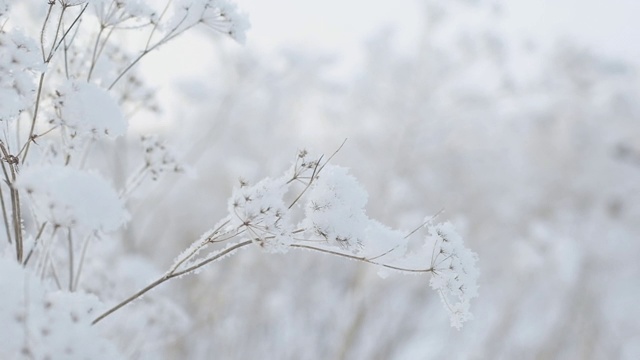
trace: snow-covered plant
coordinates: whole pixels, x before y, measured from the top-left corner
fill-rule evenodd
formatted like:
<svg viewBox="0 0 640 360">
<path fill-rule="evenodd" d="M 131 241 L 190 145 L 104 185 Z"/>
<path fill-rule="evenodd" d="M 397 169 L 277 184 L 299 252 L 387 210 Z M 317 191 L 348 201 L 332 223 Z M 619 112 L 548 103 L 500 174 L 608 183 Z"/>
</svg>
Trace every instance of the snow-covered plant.
<svg viewBox="0 0 640 360">
<path fill-rule="evenodd" d="M 225 0 L 175 0 L 160 4 L 134 0 L 55 0 L 29 4 L 44 13 L 36 33 L 16 28 L 8 4 L 0 1 L 0 151 L 3 181 L 0 185 L 0 203 L 3 215 L 0 266 L 0 289 L 8 294 L 0 303 L 0 317 L 4 334 L 0 352 L 1 357 L 68 358 L 116 358 L 139 352 L 133 345 L 122 345 L 123 334 L 135 333 L 135 320 L 103 325 L 102 320 L 166 281 L 200 271 L 203 267 L 251 245 L 270 253 L 285 253 L 293 249 L 318 252 L 372 264 L 384 271 L 431 274 L 431 287 L 438 291 L 456 329 L 471 317 L 469 301 L 477 295 L 476 255 L 466 248 L 450 223 L 436 224 L 430 217 L 417 229 L 405 232 L 389 228 L 366 215 L 367 193 L 347 169 L 331 164 L 330 159 L 300 150 L 289 169 L 277 178 L 266 178 L 252 185 L 243 179 L 227 201 L 228 214 L 177 257 L 170 268 L 145 286 L 138 283 L 151 265 L 140 259 L 127 257 L 124 227 L 134 210 L 127 204 L 137 190 L 168 173 L 184 174 L 190 167 L 181 163 L 179 154 L 156 135 L 142 134 L 138 167 L 113 170 L 106 160 L 118 152 L 117 139 L 127 135 L 128 124 L 140 108 L 151 113 L 159 108 L 150 91 L 136 72 L 136 65 L 151 52 L 199 24 L 242 42 L 249 23 L 233 4 Z M 182 317 L 180 309 L 151 298 L 148 312 L 137 317 L 170 334 Z M 140 37 L 142 45 L 132 51 L 123 39 Z"/>
</svg>

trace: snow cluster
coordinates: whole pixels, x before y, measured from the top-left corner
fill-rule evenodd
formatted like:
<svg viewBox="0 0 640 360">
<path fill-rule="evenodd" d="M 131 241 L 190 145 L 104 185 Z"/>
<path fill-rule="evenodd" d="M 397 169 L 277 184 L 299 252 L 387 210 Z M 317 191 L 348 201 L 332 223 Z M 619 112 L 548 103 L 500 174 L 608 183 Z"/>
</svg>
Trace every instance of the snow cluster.
<svg viewBox="0 0 640 360">
<path fill-rule="evenodd" d="M 463 323 L 471 319 L 470 306 L 470 300 L 478 296 L 478 288 L 477 281 L 479 272 L 476 266 L 477 255 L 464 246 L 463 240 L 457 233 L 451 223 L 447 222 L 428 226 L 429 235 L 425 246 L 431 254 L 431 266 L 433 275 L 430 281 L 430 286 L 439 292 L 445 307 L 449 312 L 452 326 L 460 329 Z"/>
<path fill-rule="evenodd" d="M 346 168 L 331 165 L 327 165 L 318 178 L 311 187 L 306 197 L 305 213 L 306 218 L 301 226 L 311 231 L 313 235 L 325 238 L 329 245 L 336 246 L 354 253 L 358 253 L 359 249 L 363 244 L 365 238 L 368 219 L 363 209 L 367 202 L 367 193 L 358 183 L 355 178 L 349 175 Z"/>
<path fill-rule="evenodd" d="M 249 28 L 250 24 L 246 15 L 241 13 L 236 4 L 225 0 L 181 0 L 176 2 L 175 16 L 173 22 L 178 28 L 191 26 L 200 23 L 213 30 L 228 35 L 239 43 L 244 43 L 246 39 L 246 32 Z"/>
<path fill-rule="evenodd" d="M 103 231 L 107 232 L 116 230 L 128 220 L 128 214 L 124 207 L 124 205 L 110 185 L 101 176 L 69 167 L 53 165 L 27 167 L 22 171 L 16 183 L 17 188 L 23 190 L 28 194 L 32 201 L 37 215 L 56 225 L 64 227 L 77 227 L 86 231 Z"/>
<path fill-rule="evenodd" d="M 65 83 L 57 90 L 59 97 L 56 104 L 60 114 L 60 122 L 78 135 L 83 136 L 97 137 L 106 136 L 115 137 L 124 135 L 127 129 L 127 122 L 119 105 L 106 90 L 94 84 L 83 81 L 71 80 Z"/>
<path fill-rule="evenodd" d="M 290 221 L 288 209 L 283 199 L 288 190 L 288 185 L 286 179 L 282 177 L 277 179 L 266 178 L 252 186 L 242 182 L 240 187 L 235 189 L 227 204 L 231 221 L 230 226 L 238 228 L 245 227 L 249 237 L 266 251 L 271 252 L 284 252 L 288 250 L 287 246 L 293 242 L 293 227 Z"/>
<path fill-rule="evenodd" d="M 44 70 L 44 65 L 40 55 L 38 46 L 35 41 L 29 38 L 19 31 L 4 31 L 0 25 L 0 100 L 0 120 L 6 120 L 14 118 L 22 111 L 28 108 L 33 104 L 36 92 L 35 77 L 35 71 Z M 4 4 L 0 3 L 0 14 Z"/>
<path fill-rule="evenodd" d="M 106 27 L 121 25 L 126 22 L 131 22 L 137 25 L 155 23 L 158 19 L 158 14 L 152 7 L 142 0 L 90 0 L 89 2 L 96 10 L 96 14 L 100 22 Z"/>
<path fill-rule="evenodd" d="M 429 285 L 439 293 L 446 309 L 450 315 L 451 325 L 459 329 L 463 323 L 471 319 L 470 301 L 478 295 L 477 281 L 479 272 L 476 266 L 477 255 L 467 249 L 451 223 L 432 224 L 429 220 L 424 225 L 428 233 L 421 248 L 409 250 L 409 237 L 401 231 L 390 228 L 367 216 L 365 210 L 368 194 L 345 168 L 314 160 L 303 150 L 292 168 L 279 178 L 266 178 L 251 187 L 243 180 L 228 201 L 229 216 L 213 230 L 206 234 L 176 259 L 173 270 L 178 269 L 182 263 L 189 266 L 221 253 L 217 250 L 196 261 L 196 257 L 208 244 L 236 239 L 224 249 L 235 246 L 248 239 L 257 244 L 267 252 L 285 252 L 294 247 L 330 252 L 381 266 L 384 271 L 390 269 L 411 273 L 420 272 L 433 274 Z M 302 218 L 295 226 L 291 219 Z M 296 190 L 294 184 L 301 184 L 302 188 Z M 292 198 L 287 207 L 287 198 Z"/>
<path fill-rule="evenodd" d="M 141 138 L 142 145 L 144 153 L 144 158 L 146 170 L 149 171 L 153 180 L 157 180 L 160 175 L 164 173 L 190 173 L 190 168 L 186 167 L 179 162 L 177 156 L 174 151 L 162 142 L 157 135 L 143 135 Z"/>
<path fill-rule="evenodd" d="M 0 358 L 5 359 L 124 359 L 111 342 L 102 337 L 97 328 L 91 325 L 91 321 L 102 307 L 96 296 L 75 292 L 51 291 L 40 281 L 39 277 L 20 266 L 14 260 L 0 257 L 0 291 L 3 295 L 0 310 L 0 338 L 2 342 L 0 346 Z"/>
<path fill-rule="evenodd" d="M 98 239 L 109 238 L 130 219 L 125 203 L 149 173 L 154 180 L 166 172 L 184 173 L 188 170 L 157 136 L 142 136 L 142 163 L 130 178 L 119 172 L 128 170 L 128 164 L 118 159 L 115 170 L 108 161 L 111 151 L 95 154 L 90 150 L 103 147 L 120 151 L 113 139 L 127 133 L 129 115 L 142 107 L 155 108 L 141 80 L 130 71 L 147 53 L 200 23 L 241 43 L 250 24 L 234 3 L 223 0 L 175 0 L 166 18 L 143 0 L 64 0 L 50 2 L 40 35 L 40 44 L 17 31 L 6 31 L 0 26 L 0 119 L 6 127 L 0 140 L 5 180 L 0 189 L 7 241 L 5 257 L 0 257 L 0 292 L 4 294 L 0 306 L 0 358 L 113 359 L 123 358 L 116 348 L 141 347 L 131 334 L 145 333 L 146 338 L 164 339 L 174 331 L 186 329 L 188 322 L 177 303 L 145 300 L 146 308 L 127 320 L 127 311 L 117 313 L 111 326 L 93 325 L 164 281 L 199 271 L 204 265 L 235 253 L 239 248 L 256 245 L 268 253 L 283 253 L 295 248 L 320 251 L 401 271 L 432 273 L 431 287 L 439 291 L 452 316 L 452 324 L 457 327 L 470 318 L 469 300 L 477 295 L 475 258 L 449 224 L 435 226 L 427 239 L 435 250 L 428 267 L 430 252 L 410 254 L 404 232 L 392 229 L 366 216 L 367 193 L 347 170 L 301 150 L 293 166 L 280 177 L 264 179 L 252 185 L 242 180 L 227 202 L 227 216 L 177 258 L 172 268 L 149 286 L 126 284 L 127 280 L 146 281 L 145 262 L 125 261 L 123 244 L 114 239 L 110 254 L 104 246 L 95 254 L 88 245 Z M 143 50 L 130 56 L 125 46 L 110 41 L 111 35 L 132 28 L 150 30 Z M 130 288 L 144 289 L 106 311 L 96 295 L 110 304 L 121 289 L 131 295 Z M 119 193 L 100 173 L 110 174 L 121 186 Z M 29 112 L 31 122 L 9 121 L 24 112 Z M 95 18 L 83 22 L 85 9 L 93 10 Z M 8 11 L 8 2 L 0 0 L 0 17 Z M 94 33 L 84 34 L 86 24 L 99 26 Z M 64 283 L 72 293 L 61 290 Z"/>
</svg>

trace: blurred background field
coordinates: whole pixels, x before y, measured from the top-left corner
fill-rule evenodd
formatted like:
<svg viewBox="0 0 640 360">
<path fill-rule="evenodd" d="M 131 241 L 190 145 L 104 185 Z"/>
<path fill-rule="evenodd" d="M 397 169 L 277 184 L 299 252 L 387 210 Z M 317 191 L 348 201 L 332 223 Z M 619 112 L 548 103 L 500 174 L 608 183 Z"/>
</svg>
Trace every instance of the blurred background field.
<svg viewBox="0 0 640 360">
<path fill-rule="evenodd" d="M 333 162 L 350 168 L 370 193 L 368 214 L 390 225 L 411 230 L 427 216 L 443 211 L 437 219 L 453 221 L 480 259 L 480 297 L 471 304 L 475 318 L 460 331 L 450 328 L 436 293 L 428 289 L 428 277 L 394 275 L 382 280 L 371 266 L 305 252 L 271 255 L 250 248 L 184 281 L 168 285 L 169 296 L 188 309 L 191 319 L 179 335 L 157 343 L 139 339 L 149 357 L 158 352 L 177 358 L 278 359 L 640 359 L 640 111 L 638 67 L 640 28 L 629 15 L 640 7 L 632 2 L 516 1 L 507 4 L 485 1 L 357 1 L 308 3 L 243 1 L 238 4 L 248 11 L 253 23 L 245 48 L 200 32 L 165 47 L 140 68 L 157 91 L 162 115 L 133 118 L 133 130 L 159 132 L 183 153 L 183 162 L 194 169 L 196 177 L 167 177 L 132 202 L 133 218 L 126 232 L 131 250 L 150 256 L 160 268 L 226 213 L 226 200 L 239 176 L 251 181 L 282 174 L 301 147 L 330 154 L 348 138 Z"/>
</svg>

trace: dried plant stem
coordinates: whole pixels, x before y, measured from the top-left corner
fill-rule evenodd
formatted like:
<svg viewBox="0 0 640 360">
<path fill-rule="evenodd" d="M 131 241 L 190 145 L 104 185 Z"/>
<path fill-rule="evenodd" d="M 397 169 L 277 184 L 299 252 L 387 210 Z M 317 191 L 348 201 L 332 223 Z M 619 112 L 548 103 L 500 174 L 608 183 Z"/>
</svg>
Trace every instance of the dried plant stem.
<svg viewBox="0 0 640 360">
<path fill-rule="evenodd" d="M 0 188 L 0 202 L 2 209 L 3 220 L 4 222 L 7 238 L 9 244 L 13 244 L 12 243 L 10 228 L 10 224 L 8 218 L 6 206 L 4 198 L 4 196 L 1 186 Z"/>
<path fill-rule="evenodd" d="M 73 291 L 74 277 L 74 258 L 73 243 L 72 232 L 71 228 L 68 228 L 68 234 L 67 238 L 68 246 L 68 254 L 69 260 L 68 258 L 69 266 L 69 282 L 68 287 L 69 291 Z"/>
<path fill-rule="evenodd" d="M 166 36 L 153 45 L 149 46 L 152 36 L 156 29 L 157 25 L 154 26 L 147 41 L 147 45 L 143 51 L 119 74 L 107 88 L 110 91 L 119 81 L 122 77 L 126 74 L 145 56 L 160 46 L 167 43 L 173 39 L 191 28 L 197 24 L 197 22 L 183 29 L 178 30 L 183 23 L 186 19 L 186 14 L 167 34 Z"/>
<path fill-rule="evenodd" d="M 25 266 L 27 265 L 38 243 L 38 242 L 42 235 L 47 224 L 48 224 L 46 221 L 41 225 L 36 237 L 35 237 L 33 245 L 26 257 L 23 264 Z"/>
<path fill-rule="evenodd" d="M 12 218 L 16 244 L 16 254 L 18 262 L 22 263 L 23 259 L 23 251 L 22 224 L 20 202 L 18 190 L 13 185 L 16 179 L 16 169 L 15 167 L 18 161 L 15 156 L 10 155 L 4 144 L 0 140 L 0 150 L 2 157 L 2 161 L 8 162 L 11 175 L 11 178 L 3 162 L 2 163 L 2 168 L 6 183 L 9 186 L 10 190 L 12 209 Z"/>
<path fill-rule="evenodd" d="M 70 26 L 58 40 L 58 38 L 62 25 L 64 13 L 68 6 L 63 5 L 52 46 L 49 52 L 48 56 L 44 57 L 44 34 L 47 22 L 53 5 L 50 6 L 48 13 L 42 28 L 41 37 L 41 46 L 44 63 L 46 64 L 50 63 L 56 51 L 66 38 L 69 33 L 78 22 L 88 6 L 88 2 L 78 14 Z M 22 163 L 26 162 L 27 155 L 29 151 L 30 145 L 35 139 L 34 134 L 35 126 L 38 114 L 43 85 L 46 71 L 43 71 L 40 76 L 34 107 L 34 110 L 28 138 L 26 139 L 26 143 L 23 147 L 24 152 L 22 155 Z M 20 153 L 16 156 L 20 157 Z"/>
<path fill-rule="evenodd" d="M 311 246 L 299 244 L 292 244 L 291 247 L 293 248 L 297 248 L 316 251 L 323 253 L 337 256 L 359 261 L 375 265 L 381 266 L 387 268 L 404 272 L 425 273 L 434 271 L 434 268 L 418 269 L 411 269 L 398 267 L 373 261 L 369 258 L 356 256 L 335 251 Z"/>
<path fill-rule="evenodd" d="M 86 253 L 91 239 L 91 236 L 86 236 L 86 237 L 83 243 L 82 250 L 77 270 L 76 271 L 76 275 L 74 281 L 73 288 L 73 292 L 77 289 L 82 271 L 83 265 L 86 257 Z"/>
<path fill-rule="evenodd" d="M 140 297 L 157 286 L 173 278 L 181 276 L 192 272 L 199 268 L 204 266 L 229 254 L 247 245 L 252 244 L 252 240 L 246 240 L 246 241 L 238 243 L 225 249 L 217 254 L 190 267 L 181 271 L 175 272 L 175 271 L 167 273 L 137 292 L 105 312 L 92 321 L 92 326 L 106 317 Z"/>
<path fill-rule="evenodd" d="M 44 84 L 45 72 L 43 72 L 40 76 L 37 93 L 35 101 L 34 110 L 30 127 L 29 135 L 26 141 L 26 145 L 23 147 L 24 151 L 22 159 L 22 163 L 26 162 L 27 155 L 29 151 L 30 145 L 33 139 L 35 128 L 36 121 L 39 110 L 40 101 L 42 92 L 43 84 Z"/>
</svg>

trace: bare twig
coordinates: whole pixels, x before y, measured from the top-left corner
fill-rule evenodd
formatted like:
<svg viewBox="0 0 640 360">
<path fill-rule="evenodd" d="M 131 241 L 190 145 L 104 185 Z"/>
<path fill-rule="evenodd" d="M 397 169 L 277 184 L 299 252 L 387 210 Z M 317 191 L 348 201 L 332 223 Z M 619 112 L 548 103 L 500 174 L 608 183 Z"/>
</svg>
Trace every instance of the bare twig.
<svg viewBox="0 0 640 360">
<path fill-rule="evenodd" d="M 398 267 L 373 261 L 371 259 L 343 253 L 327 249 L 319 248 L 311 246 L 299 244 L 292 244 L 291 247 L 316 251 L 323 253 L 337 256 L 359 261 L 371 264 L 376 265 L 395 270 L 406 272 L 425 273 L 434 271 L 434 268 L 420 269 L 411 269 Z"/>
<path fill-rule="evenodd" d="M 69 266 L 69 283 L 68 285 L 69 291 L 73 291 L 74 277 L 74 256 L 73 245 L 72 232 L 71 228 L 68 228 L 68 234 L 67 238 L 68 246 L 68 252 L 69 260 L 68 258 Z"/>
<path fill-rule="evenodd" d="M 164 275 L 129 297 L 113 307 L 106 311 L 95 319 L 93 320 L 92 325 L 97 323 L 106 317 L 128 304 L 137 299 L 144 294 L 159 285 L 173 278 L 192 272 L 197 269 L 223 257 L 239 249 L 252 243 L 250 239 L 236 244 L 224 250 L 212 257 L 205 260 L 182 271 L 176 272 L 171 272 Z"/>
<path fill-rule="evenodd" d="M 0 150 L 2 157 L 2 161 L 8 162 L 11 178 L 10 178 L 5 166 L 2 162 L 2 168 L 6 183 L 9 187 L 10 191 L 12 208 L 12 218 L 16 244 L 16 255 L 18 262 L 22 263 L 23 259 L 23 251 L 24 253 L 23 245 L 21 212 L 20 205 L 19 192 L 14 186 L 16 178 L 16 166 L 18 162 L 17 158 L 9 153 L 5 146 L 5 144 L 0 141 Z"/>
<path fill-rule="evenodd" d="M 38 241 L 41 237 L 47 224 L 46 220 L 40 227 L 40 228 L 36 237 L 35 237 L 33 245 L 26 257 L 23 264 L 25 266 L 27 265 L 38 243 Z"/>
</svg>

